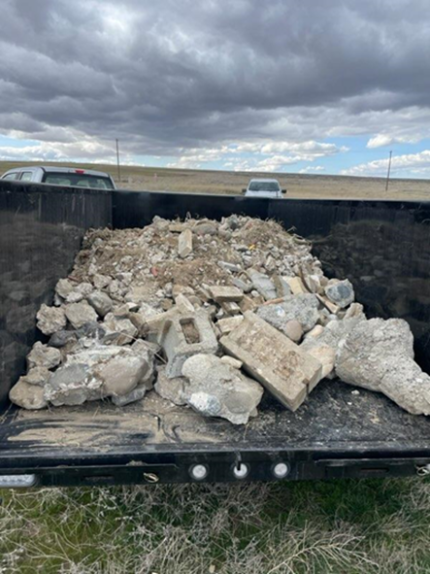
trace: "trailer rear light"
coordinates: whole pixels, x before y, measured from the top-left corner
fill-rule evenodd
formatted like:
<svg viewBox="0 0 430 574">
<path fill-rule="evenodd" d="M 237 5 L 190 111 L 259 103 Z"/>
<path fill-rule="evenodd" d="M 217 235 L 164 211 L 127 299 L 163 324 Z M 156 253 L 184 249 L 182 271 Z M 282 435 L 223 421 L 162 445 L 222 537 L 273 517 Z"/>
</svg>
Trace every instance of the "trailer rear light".
<svg viewBox="0 0 430 574">
<path fill-rule="evenodd" d="M 276 464 L 272 467 L 272 471 L 274 476 L 279 479 L 285 478 L 289 473 L 290 472 L 290 468 L 288 464 L 283 462 L 281 462 Z"/>
<path fill-rule="evenodd" d="M 233 468 L 233 473 L 236 479 L 244 479 L 249 473 L 250 469 L 248 465 L 244 463 L 240 463 L 239 465 L 234 465 Z"/>
<path fill-rule="evenodd" d="M 20 475 L 0 475 L 0 488 L 27 488 L 36 485 L 36 475 L 32 474 L 22 474 Z"/>
<path fill-rule="evenodd" d="M 209 468 L 205 465 L 201 464 L 197 464 L 192 466 L 189 471 L 191 476 L 194 480 L 204 480 L 207 476 L 209 472 Z"/>
<path fill-rule="evenodd" d="M 80 174 L 84 174 L 85 172 L 85 170 L 77 169 L 76 168 L 75 173 Z"/>
</svg>

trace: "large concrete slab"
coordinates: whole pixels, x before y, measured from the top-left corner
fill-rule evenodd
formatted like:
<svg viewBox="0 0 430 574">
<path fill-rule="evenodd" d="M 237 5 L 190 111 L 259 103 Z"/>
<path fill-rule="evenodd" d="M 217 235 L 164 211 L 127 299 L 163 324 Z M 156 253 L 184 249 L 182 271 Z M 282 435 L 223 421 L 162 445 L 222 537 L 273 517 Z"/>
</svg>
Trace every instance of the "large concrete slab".
<svg viewBox="0 0 430 574">
<path fill-rule="evenodd" d="M 294 411 L 302 404 L 308 394 L 322 378 L 322 365 L 317 359 L 301 349 L 287 337 L 262 319 L 251 312 L 246 312 L 243 320 L 239 326 L 228 335 L 221 338 L 220 342 L 225 351 L 242 361 L 244 368 L 258 380 L 285 406 Z"/>
</svg>

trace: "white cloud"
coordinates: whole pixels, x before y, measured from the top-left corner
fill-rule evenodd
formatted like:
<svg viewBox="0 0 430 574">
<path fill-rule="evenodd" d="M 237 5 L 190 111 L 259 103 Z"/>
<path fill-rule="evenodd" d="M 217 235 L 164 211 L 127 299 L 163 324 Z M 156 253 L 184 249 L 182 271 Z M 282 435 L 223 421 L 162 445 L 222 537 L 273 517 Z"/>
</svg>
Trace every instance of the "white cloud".
<svg viewBox="0 0 430 574">
<path fill-rule="evenodd" d="M 420 136 L 417 134 L 409 136 L 397 136 L 386 134 L 377 134 L 377 135 L 369 139 L 366 148 L 372 149 L 394 144 L 397 143 L 416 143 L 420 140 Z"/>
<path fill-rule="evenodd" d="M 409 173 L 418 174 L 430 173 L 430 150 L 425 150 L 415 154 L 406 154 L 392 157 L 391 171 L 392 175 L 396 175 L 401 176 Z M 340 171 L 341 175 L 370 176 L 383 176 L 387 173 L 388 163 L 388 158 L 357 165 L 351 168 Z"/>
<path fill-rule="evenodd" d="M 315 173 L 325 171 L 325 168 L 322 166 L 319 165 L 315 166 L 308 166 L 300 170 L 299 173 L 303 174 L 310 173 Z"/>
</svg>

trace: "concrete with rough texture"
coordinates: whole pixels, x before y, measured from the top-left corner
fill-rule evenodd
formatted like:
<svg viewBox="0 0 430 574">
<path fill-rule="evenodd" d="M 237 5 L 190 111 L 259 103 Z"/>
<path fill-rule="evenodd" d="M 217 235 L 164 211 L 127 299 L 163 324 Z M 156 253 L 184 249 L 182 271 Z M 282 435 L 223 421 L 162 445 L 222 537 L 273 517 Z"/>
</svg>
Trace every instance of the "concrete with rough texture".
<svg viewBox="0 0 430 574">
<path fill-rule="evenodd" d="M 103 318 L 112 310 L 113 306 L 113 302 L 111 298 L 106 293 L 102 291 L 96 290 L 89 295 L 87 299 L 88 303 L 94 308 L 99 316 Z"/>
<path fill-rule="evenodd" d="M 9 398 L 11 402 L 19 406 L 28 410 L 38 410 L 47 407 L 48 403 L 44 396 L 44 391 L 43 387 L 26 382 L 25 377 L 21 377 L 15 385 L 11 389 L 9 393 Z"/>
<path fill-rule="evenodd" d="M 354 300 L 355 296 L 353 287 L 350 281 L 347 279 L 341 281 L 337 279 L 330 280 L 325 288 L 325 293 L 329 300 L 341 308 L 344 308 L 351 304 Z"/>
<path fill-rule="evenodd" d="M 243 362 L 244 367 L 252 376 L 258 380 L 285 406 L 294 411 L 301 405 L 310 391 L 322 379 L 322 366 L 320 362 L 304 351 L 279 331 L 251 312 L 247 312 L 241 325 L 228 335 L 221 338 L 220 342 L 225 351 Z"/>
<path fill-rule="evenodd" d="M 255 410 L 261 400 L 264 391 L 261 385 L 242 374 L 240 371 L 221 361 L 221 359 L 213 355 L 197 354 L 188 359 L 183 366 L 183 375 L 190 381 L 185 387 L 183 395 L 188 405 L 204 416 L 211 416 L 224 418 L 235 424 L 246 424 L 251 416 L 255 414 Z"/>
<path fill-rule="evenodd" d="M 86 301 L 81 301 L 81 302 L 69 304 L 64 307 L 65 314 L 68 320 L 75 329 L 77 329 L 81 327 L 87 323 L 97 321 L 98 316 L 94 308 L 89 305 Z"/>
<path fill-rule="evenodd" d="M 27 358 L 28 368 L 31 369 L 35 367 L 44 367 L 47 369 L 52 369 L 59 365 L 61 360 L 61 354 L 59 350 L 55 348 L 44 345 L 40 342 L 36 342 L 33 347 Z"/>
<path fill-rule="evenodd" d="M 338 377 L 343 381 L 347 383 L 383 393 L 401 407 L 412 414 L 419 414 L 430 415 L 430 376 L 422 371 L 414 360 L 413 343 L 413 336 L 408 324 L 403 319 L 371 319 L 358 322 L 339 349 L 336 358 L 335 370 Z"/>
<path fill-rule="evenodd" d="M 257 315 L 288 336 L 289 336 L 287 325 L 290 321 L 295 320 L 299 322 L 304 332 L 311 330 L 315 325 L 319 318 L 319 313 L 318 309 L 319 305 L 317 297 L 309 293 L 286 297 L 284 302 L 265 305 L 261 306 L 257 311 Z"/>
<path fill-rule="evenodd" d="M 178 236 L 178 254 L 180 258 L 185 258 L 192 253 L 193 249 L 193 235 L 191 229 L 186 229 Z"/>
<path fill-rule="evenodd" d="M 44 304 L 42 304 L 36 316 L 37 320 L 37 327 L 43 334 L 47 335 L 51 335 L 57 331 L 64 329 L 66 327 L 67 321 L 64 311 L 61 307 L 50 307 Z"/>
<path fill-rule="evenodd" d="M 185 387 L 189 383 L 185 377 L 167 378 L 164 367 L 158 370 L 157 378 L 154 389 L 160 396 L 178 406 L 186 405 L 186 402 L 183 396 Z"/>
<path fill-rule="evenodd" d="M 192 314 L 175 316 L 165 323 L 159 337 L 159 343 L 163 348 L 168 360 L 166 368 L 166 374 L 168 378 L 172 378 L 182 376 L 182 367 L 187 358 L 195 354 L 202 353 L 216 353 L 218 349 L 218 342 L 212 324 L 205 312 L 197 312 Z M 186 331 L 189 325 L 195 334 L 196 338 L 192 340 L 187 340 Z"/>
<path fill-rule="evenodd" d="M 272 280 L 265 274 L 258 271 L 254 269 L 248 269 L 247 274 L 254 287 L 262 296 L 266 301 L 271 300 L 276 298 L 277 294 L 275 286 Z"/>
</svg>

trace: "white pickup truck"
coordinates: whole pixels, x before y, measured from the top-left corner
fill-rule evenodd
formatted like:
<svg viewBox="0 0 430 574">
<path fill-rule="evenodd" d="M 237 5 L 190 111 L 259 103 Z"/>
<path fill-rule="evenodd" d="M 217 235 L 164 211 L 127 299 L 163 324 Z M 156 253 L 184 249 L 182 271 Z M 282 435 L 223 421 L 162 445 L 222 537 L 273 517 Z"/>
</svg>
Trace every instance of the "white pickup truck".
<svg viewBox="0 0 430 574">
<path fill-rule="evenodd" d="M 115 185 L 110 175 L 106 173 L 97 171 L 71 167 L 40 166 L 19 167 L 9 170 L 2 175 L 0 179 L 4 180 L 33 183 L 41 183 L 53 185 L 67 186 L 111 190 L 115 189 Z"/>
<path fill-rule="evenodd" d="M 286 190 L 281 189 L 279 182 L 275 179 L 251 179 L 246 189 L 242 189 L 246 197 L 261 198 L 282 198 L 282 194 L 286 194 Z"/>
</svg>

